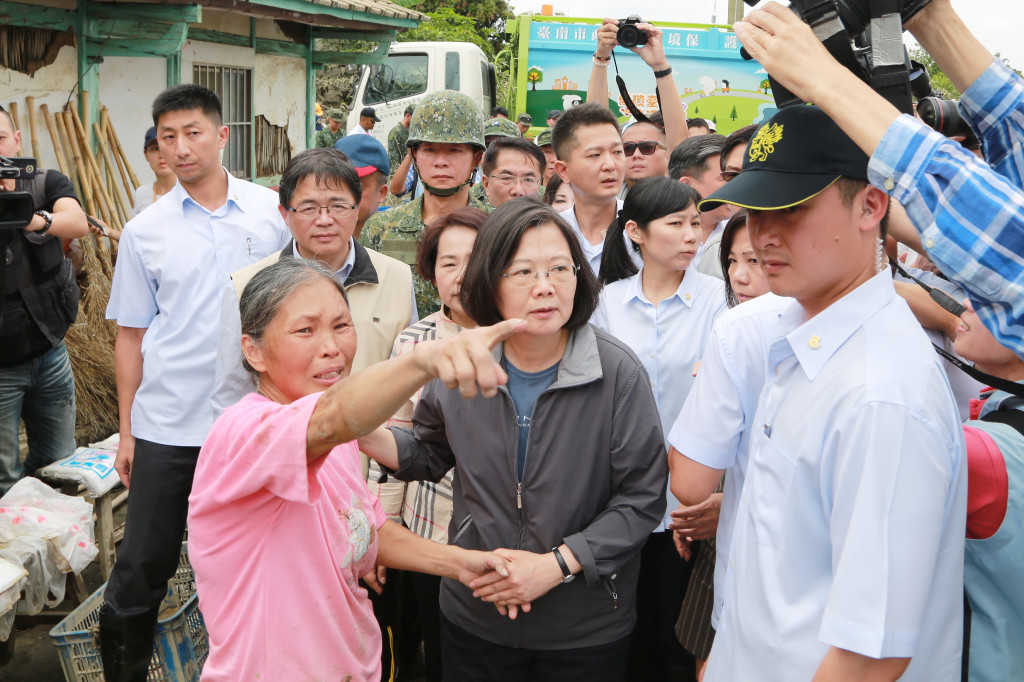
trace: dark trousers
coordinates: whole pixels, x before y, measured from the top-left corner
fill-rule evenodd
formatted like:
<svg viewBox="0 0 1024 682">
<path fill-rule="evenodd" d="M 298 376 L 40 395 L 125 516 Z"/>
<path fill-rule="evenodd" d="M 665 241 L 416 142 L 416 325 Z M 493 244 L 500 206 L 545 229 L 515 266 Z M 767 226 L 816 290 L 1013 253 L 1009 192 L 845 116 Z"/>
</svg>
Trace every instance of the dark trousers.
<svg viewBox="0 0 1024 682">
<path fill-rule="evenodd" d="M 419 615 L 424 652 L 424 669 L 426 682 L 442 682 L 442 657 L 441 650 L 439 593 L 441 581 L 441 577 L 422 573 L 411 572 L 407 574 L 414 592 L 417 610 Z"/>
<path fill-rule="evenodd" d="M 626 678 L 626 667 L 629 651 L 629 636 L 614 642 L 597 646 L 563 650 L 540 650 L 509 647 L 488 642 L 454 625 L 441 614 L 441 642 L 445 682 L 599 682 L 623 682 Z"/>
<path fill-rule="evenodd" d="M 166 593 L 167 583 L 177 569 L 187 519 L 188 503 L 200 448 L 162 445 L 139 439 L 136 443 L 131 475 L 125 534 L 104 595 L 106 615 L 113 621 L 156 611 Z"/>
<path fill-rule="evenodd" d="M 695 660 L 692 654 L 682 647 L 674 633 L 693 565 L 683 560 L 676 551 L 670 531 L 651 533 L 642 550 L 637 592 L 637 624 L 634 631 L 629 660 L 629 680 L 671 680 L 675 682 L 688 682 L 695 679 Z"/>
</svg>

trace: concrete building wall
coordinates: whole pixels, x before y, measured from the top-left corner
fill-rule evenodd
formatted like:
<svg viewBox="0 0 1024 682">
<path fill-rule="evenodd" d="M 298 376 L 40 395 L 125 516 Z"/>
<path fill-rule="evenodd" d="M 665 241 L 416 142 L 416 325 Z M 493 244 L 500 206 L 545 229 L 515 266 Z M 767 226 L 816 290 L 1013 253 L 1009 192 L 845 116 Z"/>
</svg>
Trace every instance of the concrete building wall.
<svg viewBox="0 0 1024 682">
<path fill-rule="evenodd" d="M 77 80 L 77 57 L 74 47 L 65 46 L 59 52 L 54 62 L 37 70 L 32 77 L 12 69 L 0 68 L 0 100 L 6 108 L 10 102 L 16 102 L 22 134 L 23 154 L 32 155 L 30 127 L 25 101 L 27 96 L 35 96 L 35 118 L 41 153 L 37 163 L 40 168 L 58 168 L 50 137 L 40 110 L 41 104 L 47 104 L 51 113 L 62 111 Z"/>
<path fill-rule="evenodd" d="M 144 184 L 155 180 L 143 153 L 144 133 L 153 125 L 151 112 L 154 99 L 166 86 L 166 59 L 158 57 L 108 57 L 99 67 L 100 102 L 108 108 L 111 121 L 128 159 L 140 182 Z"/>
<path fill-rule="evenodd" d="M 271 124 L 287 128 L 288 138 L 293 155 L 305 149 L 306 85 L 305 59 L 266 55 L 256 55 L 255 71 L 258 76 L 254 81 L 253 116 L 262 114 Z"/>
</svg>

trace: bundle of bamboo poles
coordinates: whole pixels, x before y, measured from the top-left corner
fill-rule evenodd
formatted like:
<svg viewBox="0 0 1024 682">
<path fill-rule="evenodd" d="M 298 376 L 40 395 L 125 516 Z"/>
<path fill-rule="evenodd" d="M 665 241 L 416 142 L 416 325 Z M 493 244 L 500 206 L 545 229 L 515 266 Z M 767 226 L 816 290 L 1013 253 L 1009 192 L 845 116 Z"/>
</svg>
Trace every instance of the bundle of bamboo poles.
<svg viewBox="0 0 1024 682">
<path fill-rule="evenodd" d="M 79 279 L 81 294 L 78 318 L 68 331 L 65 339 L 76 381 L 76 438 L 80 444 L 101 440 L 118 429 L 118 412 L 113 350 L 117 331 L 115 323 L 104 318 L 109 297 L 114 265 L 114 249 L 109 247 L 106 239 L 91 235 L 76 241 L 80 248 L 83 265 Z M 64 111 L 51 113 L 45 103 L 39 108 L 53 147 L 59 170 L 70 178 L 85 210 L 91 216 L 102 219 L 109 227 L 121 230 L 131 217 L 134 193 L 139 183 L 111 123 L 106 107 L 101 108 L 100 121 L 91 124 L 96 141 L 96 151 L 91 147 L 89 120 L 83 121 L 74 105 L 68 105 Z M 32 153 L 38 161 L 42 157 L 33 97 L 27 97 L 24 110 L 29 126 Z M 20 129 L 17 103 L 11 103 L 10 110 L 16 126 Z M 83 111 L 88 111 L 88 92 L 82 92 Z"/>
</svg>

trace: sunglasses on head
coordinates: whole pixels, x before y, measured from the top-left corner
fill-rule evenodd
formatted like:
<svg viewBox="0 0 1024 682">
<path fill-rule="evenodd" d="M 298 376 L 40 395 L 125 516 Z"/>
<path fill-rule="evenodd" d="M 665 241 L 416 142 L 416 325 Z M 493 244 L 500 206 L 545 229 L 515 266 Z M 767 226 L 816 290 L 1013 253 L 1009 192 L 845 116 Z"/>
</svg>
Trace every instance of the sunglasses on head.
<svg viewBox="0 0 1024 682">
<path fill-rule="evenodd" d="M 657 148 L 666 149 L 665 145 L 656 141 L 643 141 L 639 142 L 623 142 L 623 149 L 626 156 L 632 156 L 639 147 L 642 155 L 649 155 L 654 154 Z"/>
</svg>

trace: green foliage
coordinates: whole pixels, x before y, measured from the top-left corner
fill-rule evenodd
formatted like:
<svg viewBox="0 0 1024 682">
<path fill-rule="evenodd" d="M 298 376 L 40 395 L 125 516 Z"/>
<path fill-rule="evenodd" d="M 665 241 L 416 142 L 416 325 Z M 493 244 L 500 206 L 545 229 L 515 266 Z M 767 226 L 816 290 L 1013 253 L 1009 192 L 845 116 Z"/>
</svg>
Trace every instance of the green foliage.
<svg viewBox="0 0 1024 682">
<path fill-rule="evenodd" d="M 399 5 L 422 12 L 431 17 L 431 21 L 423 23 L 417 28 L 399 35 L 399 41 L 429 40 L 473 42 L 482 46 L 481 39 L 491 46 L 483 49 L 490 59 L 505 46 L 506 39 L 505 34 L 506 24 L 513 19 L 515 15 L 506 0 L 396 0 Z M 464 36 L 461 27 L 463 19 L 469 19 L 476 32 L 475 38 L 470 36 L 458 37 L 408 37 L 426 29 L 433 35 L 447 36 L 445 26 L 430 27 L 430 24 L 442 24 L 454 21 L 459 24 L 458 35 Z"/>
<path fill-rule="evenodd" d="M 445 41 L 456 42 L 469 42 L 477 45 L 482 49 L 489 59 L 493 59 L 495 52 L 494 45 L 489 41 L 493 32 L 489 29 L 480 30 L 472 18 L 460 15 L 448 8 L 443 8 L 435 12 L 427 14 L 431 19 L 422 23 L 417 27 L 398 34 L 398 42 L 428 41 L 437 42 Z"/>
<path fill-rule="evenodd" d="M 948 77 L 938 66 L 929 54 L 921 46 L 917 46 L 909 50 L 910 58 L 922 64 L 926 69 L 930 78 L 932 89 L 938 92 L 946 99 L 959 99 L 960 93 Z"/>
</svg>

